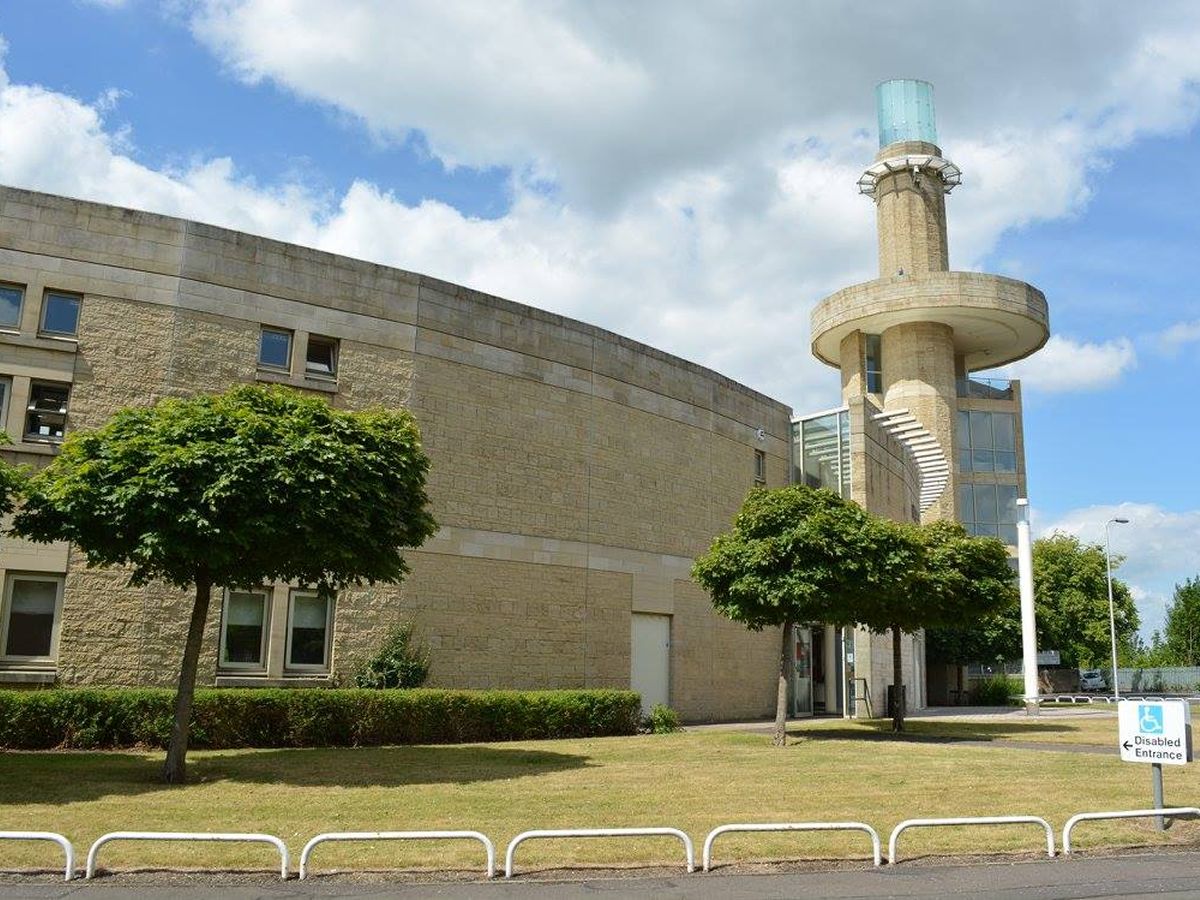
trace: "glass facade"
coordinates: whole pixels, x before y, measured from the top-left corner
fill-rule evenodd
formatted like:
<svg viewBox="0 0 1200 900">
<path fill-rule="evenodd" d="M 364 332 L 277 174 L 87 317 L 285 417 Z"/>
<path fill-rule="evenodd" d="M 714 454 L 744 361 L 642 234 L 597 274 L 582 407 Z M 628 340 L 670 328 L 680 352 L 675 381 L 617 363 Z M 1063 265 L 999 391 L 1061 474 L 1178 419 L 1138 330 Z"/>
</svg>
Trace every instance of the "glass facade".
<svg viewBox="0 0 1200 900">
<path fill-rule="evenodd" d="M 959 410 L 957 416 L 958 471 L 965 473 L 990 473 L 1015 474 L 1017 470 L 1016 459 L 1015 415 L 1011 413 Z"/>
<path fill-rule="evenodd" d="M 851 490 L 849 413 L 846 408 L 793 421 L 793 440 L 794 482 L 831 490 L 848 499 Z"/>
<path fill-rule="evenodd" d="M 1014 484 L 964 483 L 959 486 L 958 493 L 959 519 L 969 533 L 981 536 L 999 537 L 1006 545 L 1015 546 L 1017 538 L 1016 527 L 1019 512 L 1016 503 L 1019 488 Z"/>
</svg>

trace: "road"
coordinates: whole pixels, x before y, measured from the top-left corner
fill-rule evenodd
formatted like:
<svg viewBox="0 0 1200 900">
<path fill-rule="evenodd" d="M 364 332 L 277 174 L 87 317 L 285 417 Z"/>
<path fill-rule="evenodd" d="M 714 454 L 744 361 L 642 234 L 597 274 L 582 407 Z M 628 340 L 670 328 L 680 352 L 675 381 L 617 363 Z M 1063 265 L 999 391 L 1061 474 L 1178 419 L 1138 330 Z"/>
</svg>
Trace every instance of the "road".
<svg viewBox="0 0 1200 900">
<path fill-rule="evenodd" d="M 320 879 L 307 881 L 236 883 L 212 882 L 156 884 L 163 876 L 116 876 L 92 882 L 0 884 L 0 898 L 111 900 L 134 897 L 149 900 L 197 900 L 214 896 L 236 900 L 281 900 L 285 898 L 338 898 L 429 897 L 450 900 L 581 900 L 635 898 L 708 898 L 726 900 L 774 900 L 797 897 L 849 898 L 982 897 L 997 900 L 1047 900 L 1112 897 L 1200 897 L 1200 852 L 1171 852 L 971 865 L 935 865 L 901 864 L 891 869 L 751 875 L 698 874 L 648 878 L 597 878 L 571 882 L 498 879 L 489 883 L 366 883 Z"/>
</svg>

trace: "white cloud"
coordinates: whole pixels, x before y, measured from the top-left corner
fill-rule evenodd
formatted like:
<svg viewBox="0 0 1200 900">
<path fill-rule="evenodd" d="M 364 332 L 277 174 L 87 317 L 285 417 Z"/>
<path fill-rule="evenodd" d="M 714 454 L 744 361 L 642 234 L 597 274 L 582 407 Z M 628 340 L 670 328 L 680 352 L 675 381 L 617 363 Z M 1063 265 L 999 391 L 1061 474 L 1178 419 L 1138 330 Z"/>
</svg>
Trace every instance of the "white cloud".
<svg viewBox="0 0 1200 900">
<path fill-rule="evenodd" d="M 1200 319 L 1188 322 L 1178 322 L 1153 337 L 1153 343 L 1161 353 L 1170 357 L 1176 356 L 1185 345 L 1200 341 Z"/>
<path fill-rule="evenodd" d="M 1059 531 L 1075 535 L 1085 542 L 1103 545 L 1105 541 L 1105 523 L 1114 518 L 1127 518 L 1130 524 L 1114 524 L 1109 528 L 1113 557 L 1123 557 L 1124 561 L 1116 574 L 1130 585 L 1142 620 L 1142 632 L 1147 638 L 1153 630 L 1162 628 L 1164 604 L 1172 598 L 1174 585 L 1200 573 L 1200 510 L 1173 512 L 1154 504 L 1123 503 L 1088 507 L 1071 511 L 1046 524 L 1035 518 L 1035 532 L 1040 536 Z"/>
<path fill-rule="evenodd" d="M 1054 334 L 1042 349 L 1029 358 L 996 370 L 996 374 L 1011 378 L 1019 378 L 1027 389 L 1051 393 L 1101 389 L 1113 385 L 1126 373 L 1136 367 L 1137 357 L 1132 341 L 1123 338 L 1097 343 L 1076 340 Z"/>
<path fill-rule="evenodd" d="M 1088 3 L 933 6 L 922 29 L 863 29 L 857 17 L 817 4 L 574 3 L 450 2 L 207 0 L 192 7 L 194 32 L 241 78 L 272 83 L 356 117 L 384 141 L 419 131 L 435 154 L 450 164 L 510 166 L 512 207 L 498 220 L 473 219 L 438 201 L 406 205 L 377 185 L 359 180 L 340 196 L 316 191 L 285 176 L 266 184 L 240 174 L 235 159 L 201 157 L 167 170 L 141 165 L 131 135 L 105 124 L 120 94 L 108 91 L 94 104 L 0 76 L 0 182 L 181 215 L 420 271 L 592 322 L 717 369 L 802 409 L 830 406 L 838 394 L 835 374 L 810 358 L 808 316 L 812 304 L 831 290 L 875 276 L 873 207 L 855 194 L 854 181 L 874 153 L 871 88 L 879 78 L 912 73 L 935 80 L 945 148 L 967 174 L 950 201 L 952 260 L 972 268 L 1005 229 L 1078 211 L 1089 195 L 1089 178 L 1113 148 L 1193 123 L 1200 58 L 1185 51 L 1200 38 L 1200 10 L 1184 1 L 1150 17 L 1114 3 L 1101 15 Z M 1101 384 L 1135 364 L 1125 341 L 1091 344 L 1055 339 L 1028 366 L 1030 386 L 1064 390 Z"/>
</svg>

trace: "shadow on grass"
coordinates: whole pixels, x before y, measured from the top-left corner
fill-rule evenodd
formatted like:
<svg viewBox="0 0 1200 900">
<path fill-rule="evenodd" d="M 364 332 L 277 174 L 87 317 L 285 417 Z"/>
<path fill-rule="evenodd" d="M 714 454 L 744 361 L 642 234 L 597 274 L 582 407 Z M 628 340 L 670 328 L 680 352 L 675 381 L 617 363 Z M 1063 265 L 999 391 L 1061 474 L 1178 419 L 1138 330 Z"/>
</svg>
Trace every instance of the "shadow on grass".
<svg viewBox="0 0 1200 900">
<path fill-rule="evenodd" d="M 817 740 L 880 741 L 930 743 L 987 742 L 1019 739 L 1054 734 L 1069 734 L 1075 730 L 1070 725 L 1057 723 L 1031 723 L 1025 722 L 981 723 L 907 722 L 905 732 L 892 732 L 890 720 L 876 720 L 859 725 L 825 728 L 791 727 L 788 731 L 789 736 Z"/>
<path fill-rule="evenodd" d="M 272 784 L 308 787 L 391 787 L 428 784 L 461 784 L 541 775 L 591 766 L 588 756 L 528 749 L 475 746 L 423 746 L 407 747 L 284 749 L 230 751 L 197 751 L 188 755 L 188 784 L 223 783 Z M 16 804 L 57 804 L 89 800 L 112 795 L 133 795 L 175 789 L 158 781 L 164 753 L 140 754 L 117 752 L 34 752 L 0 751 L 0 807 Z"/>
</svg>

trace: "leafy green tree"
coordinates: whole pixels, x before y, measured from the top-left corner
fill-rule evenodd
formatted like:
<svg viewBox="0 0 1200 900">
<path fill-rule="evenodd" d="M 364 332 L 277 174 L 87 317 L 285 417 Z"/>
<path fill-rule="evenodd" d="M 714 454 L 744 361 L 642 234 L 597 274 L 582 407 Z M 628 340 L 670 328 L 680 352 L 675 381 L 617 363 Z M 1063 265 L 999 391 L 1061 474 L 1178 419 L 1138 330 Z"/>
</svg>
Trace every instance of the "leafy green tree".
<svg viewBox="0 0 1200 900">
<path fill-rule="evenodd" d="M 194 586 L 195 598 L 180 670 L 173 728 L 162 777 L 168 782 L 184 782 L 190 712 L 205 621 L 213 587 L 249 587 L 276 581 L 293 581 L 330 591 L 349 584 L 399 581 L 409 571 L 400 551 L 420 545 L 437 527 L 428 511 L 424 483 L 429 463 L 420 446 L 418 427 L 408 411 L 372 410 L 353 414 L 334 410 L 322 400 L 284 389 L 242 385 L 219 395 L 163 400 L 153 406 L 121 410 L 99 430 L 70 435 L 51 464 L 33 476 L 13 531 L 35 541 L 69 540 L 83 552 L 90 566 L 130 566 L 132 585 L 161 580 L 180 588 Z"/>
<path fill-rule="evenodd" d="M 774 490 L 754 489 L 748 495 L 728 532 L 721 534 L 695 562 L 691 575 L 708 591 L 718 612 L 756 632 L 768 628 L 782 628 L 782 643 L 778 673 L 774 742 L 777 747 L 786 744 L 787 694 L 792 655 L 793 625 L 811 621 L 845 625 L 854 624 L 854 612 L 877 579 L 872 527 L 873 518 L 860 507 L 827 490 L 816 490 L 800 484 Z"/>
<path fill-rule="evenodd" d="M 1105 551 L 1101 545 L 1083 544 L 1076 536 L 1056 533 L 1034 542 L 1032 550 L 1035 605 L 1039 648 L 1059 650 L 1063 663 L 1069 666 L 1091 667 L 1108 665 L 1111 655 L 1111 645 Z M 1127 586 L 1114 576 L 1113 585 L 1115 620 L 1119 648 L 1126 650 L 1134 645 L 1139 625 L 1139 618 L 1133 598 Z M 1114 571 L 1123 560 L 1119 557 L 1113 557 Z"/>
<path fill-rule="evenodd" d="M 1035 541 L 1032 550 L 1038 648 L 1060 651 L 1063 665 L 1085 667 L 1108 666 L 1111 652 L 1105 553 L 1102 546 L 1082 544 L 1076 537 L 1059 533 Z M 927 632 L 928 658 L 943 662 L 961 664 L 1019 659 L 1021 655 L 1021 623 L 1019 601 L 1014 597 L 997 610 L 968 627 L 953 624 Z M 1123 659 L 1138 655 L 1138 614 L 1127 585 L 1114 577 L 1114 604 L 1119 654 Z M 1120 557 L 1113 557 L 1114 570 L 1120 565 Z"/>
<path fill-rule="evenodd" d="M 1004 547 L 996 540 L 970 538 L 958 525 L 944 524 L 922 527 L 883 520 L 831 492 L 795 485 L 783 489 L 751 491 L 729 531 L 717 537 L 707 552 L 696 560 L 692 577 L 711 594 L 716 610 L 754 630 L 777 626 L 783 630 L 776 700 L 775 744 L 784 744 L 793 625 L 808 622 L 864 626 L 879 633 L 892 633 L 894 678 L 898 694 L 903 690 L 901 659 L 902 634 L 933 624 L 973 618 L 1005 602 L 1013 594 L 1012 580 Z M 892 727 L 903 730 L 903 703 L 897 703 Z"/>
<path fill-rule="evenodd" d="M 876 528 L 896 533 L 892 540 L 876 540 L 875 547 L 883 553 L 877 564 L 883 572 L 868 594 L 867 603 L 857 608 L 855 619 L 873 631 L 892 634 L 893 677 L 897 698 L 892 711 L 892 730 L 904 731 L 905 704 L 903 700 L 902 634 L 929 627 L 972 622 L 1014 600 L 1016 587 L 1004 544 L 993 538 L 970 537 L 956 522 L 936 522 L 921 526 L 879 520 Z"/>
<path fill-rule="evenodd" d="M 1175 586 L 1172 603 L 1167 610 L 1164 639 L 1165 655 L 1173 665 L 1196 666 L 1200 657 L 1200 575 Z"/>
<path fill-rule="evenodd" d="M 12 511 L 16 501 L 23 493 L 26 481 L 26 476 L 24 470 L 0 458 L 0 516 L 6 515 Z M 9 443 L 7 436 L 0 431 L 0 448 Z"/>
</svg>

